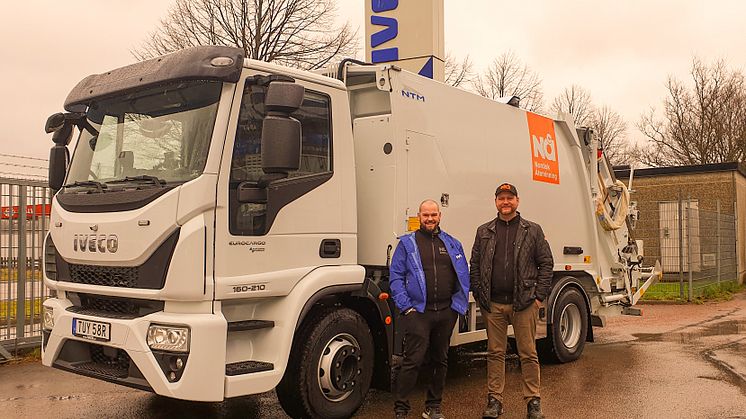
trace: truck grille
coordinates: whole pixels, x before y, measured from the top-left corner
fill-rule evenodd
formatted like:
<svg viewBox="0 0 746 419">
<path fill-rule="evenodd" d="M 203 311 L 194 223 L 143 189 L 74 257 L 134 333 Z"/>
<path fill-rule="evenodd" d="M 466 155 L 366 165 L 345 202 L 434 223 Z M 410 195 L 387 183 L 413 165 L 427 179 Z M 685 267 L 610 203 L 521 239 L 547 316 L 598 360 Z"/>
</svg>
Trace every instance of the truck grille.
<svg viewBox="0 0 746 419">
<path fill-rule="evenodd" d="M 123 349 L 107 348 L 109 353 L 107 354 L 101 345 L 90 344 L 90 356 L 91 360 L 77 365 L 77 368 L 108 377 L 121 379 L 129 377 L 130 357 Z"/>
<path fill-rule="evenodd" d="M 180 229 L 177 229 L 166 239 L 144 263 L 138 266 L 108 266 L 70 263 L 57 254 L 55 269 L 55 274 L 58 281 L 100 286 L 127 288 L 160 289 L 164 287 L 168 268 L 177 242 L 179 237 Z M 51 265 L 47 270 L 51 272 Z"/>
<path fill-rule="evenodd" d="M 113 347 L 105 346 L 96 343 L 69 339 L 65 341 L 52 365 L 57 368 L 135 388 L 152 391 L 152 389 L 135 363 L 125 350 Z"/>
<path fill-rule="evenodd" d="M 44 252 L 44 256 L 45 272 L 48 278 L 53 280 L 57 280 L 57 267 L 56 263 L 57 253 L 55 246 L 52 240 L 51 235 L 48 235 L 45 241 Z"/>
<path fill-rule="evenodd" d="M 128 288 L 136 288 L 139 271 L 137 267 L 117 267 L 90 265 L 87 265 L 69 264 L 71 282 L 93 285 L 110 286 Z"/>
<path fill-rule="evenodd" d="M 79 314 L 112 318 L 127 319 L 132 319 L 163 310 L 164 306 L 164 301 L 129 299 L 69 292 L 67 297 L 73 302 L 73 306 L 67 308 L 68 311 Z"/>
</svg>

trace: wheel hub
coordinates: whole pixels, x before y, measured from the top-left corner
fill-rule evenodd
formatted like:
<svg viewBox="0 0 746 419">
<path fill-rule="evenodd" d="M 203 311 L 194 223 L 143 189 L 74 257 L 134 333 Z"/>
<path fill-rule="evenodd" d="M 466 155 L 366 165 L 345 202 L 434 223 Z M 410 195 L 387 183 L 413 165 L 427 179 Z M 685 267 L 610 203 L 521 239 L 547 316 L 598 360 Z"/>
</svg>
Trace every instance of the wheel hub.
<svg viewBox="0 0 746 419">
<path fill-rule="evenodd" d="M 341 401 L 348 397 L 358 383 L 358 378 L 361 373 L 360 364 L 362 357 L 359 344 L 353 336 L 345 333 L 337 335 L 326 344 L 323 350 L 319 361 L 318 376 L 319 385 L 324 396 L 331 401 Z"/>
<path fill-rule="evenodd" d="M 560 336 L 563 343 L 567 348 L 575 348 L 579 343 L 582 325 L 581 324 L 581 316 L 579 307 L 574 304 L 568 304 L 562 310 L 560 318 Z"/>
</svg>

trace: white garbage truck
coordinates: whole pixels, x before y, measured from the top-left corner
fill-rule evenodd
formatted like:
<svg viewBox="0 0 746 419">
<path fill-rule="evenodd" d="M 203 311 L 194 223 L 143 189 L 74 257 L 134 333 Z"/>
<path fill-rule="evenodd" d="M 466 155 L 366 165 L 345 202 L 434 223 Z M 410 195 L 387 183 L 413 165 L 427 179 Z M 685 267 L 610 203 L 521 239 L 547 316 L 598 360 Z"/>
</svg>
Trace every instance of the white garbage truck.
<svg viewBox="0 0 746 419">
<path fill-rule="evenodd" d="M 388 388 L 393 361 L 401 350 L 396 308 L 389 297 L 388 266 L 399 236 L 417 227 L 418 204 L 426 198 L 441 202 L 444 229 L 462 241 L 468 256 L 477 226 L 495 216 L 494 189 L 500 182 L 512 182 L 520 190 L 522 215 L 542 225 L 554 256 L 552 291 L 540 313 L 539 344 L 542 354 L 563 363 L 576 359 L 606 315 L 631 312 L 645 289 L 659 277 L 659 268 L 643 268 L 638 244 L 630 234 L 637 215 L 624 183 L 616 179 L 591 132 L 574 128 L 571 118 L 553 119 L 519 109 L 516 97 L 497 102 L 387 65 L 369 65 L 346 59 L 333 70 L 310 72 L 247 59 L 240 49 L 207 46 L 188 49 L 85 78 L 69 93 L 62 112 L 49 117 L 46 128 L 55 143 L 50 152 L 50 186 L 54 191 L 50 228 L 45 244 L 45 283 L 55 294 L 43 303 L 42 364 L 182 400 L 213 401 L 276 390 L 283 408 L 293 417 L 341 418 L 354 414 L 371 386 Z M 469 311 L 455 324 L 452 347 L 487 339 L 480 310 L 471 297 Z M 73 152 L 67 151 L 73 137 L 77 137 Z"/>
</svg>

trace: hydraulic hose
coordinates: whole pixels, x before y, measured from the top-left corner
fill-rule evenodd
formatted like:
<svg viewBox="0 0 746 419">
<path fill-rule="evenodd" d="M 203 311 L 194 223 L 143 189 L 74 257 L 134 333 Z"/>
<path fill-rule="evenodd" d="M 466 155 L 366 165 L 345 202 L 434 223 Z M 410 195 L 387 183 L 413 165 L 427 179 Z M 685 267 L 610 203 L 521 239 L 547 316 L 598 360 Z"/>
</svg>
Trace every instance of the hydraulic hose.
<svg viewBox="0 0 746 419">
<path fill-rule="evenodd" d="M 596 200 L 596 215 L 601 225 L 605 230 L 610 231 L 619 229 L 625 224 L 628 213 L 630 197 L 629 191 L 624 183 L 618 180 L 613 184 L 621 190 L 621 197 L 616 206 L 613 215 L 609 214 L 609 211 L 605 202 L 610 195 L 606 192 L 603 197 L 598 197 Z M 604 188 L 601 183 L 601 188 Z"/>
</svg>

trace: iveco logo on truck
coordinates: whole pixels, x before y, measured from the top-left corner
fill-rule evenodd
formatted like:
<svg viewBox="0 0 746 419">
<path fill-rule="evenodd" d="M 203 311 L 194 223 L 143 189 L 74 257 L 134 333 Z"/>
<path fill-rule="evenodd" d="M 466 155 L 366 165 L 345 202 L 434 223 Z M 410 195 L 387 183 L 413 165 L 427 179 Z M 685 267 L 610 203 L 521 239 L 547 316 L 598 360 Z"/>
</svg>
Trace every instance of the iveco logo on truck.
<svg viewBox="0 0 746 419">
<path fill-rule="evenodd" d="M 77 252 L 106 253 L 116 253 L 118 249 L 118 237 L 113 234 L 105 235 L 107 234 L 74 234 L 73 243 L 73 250 Z"/>
</svg>

